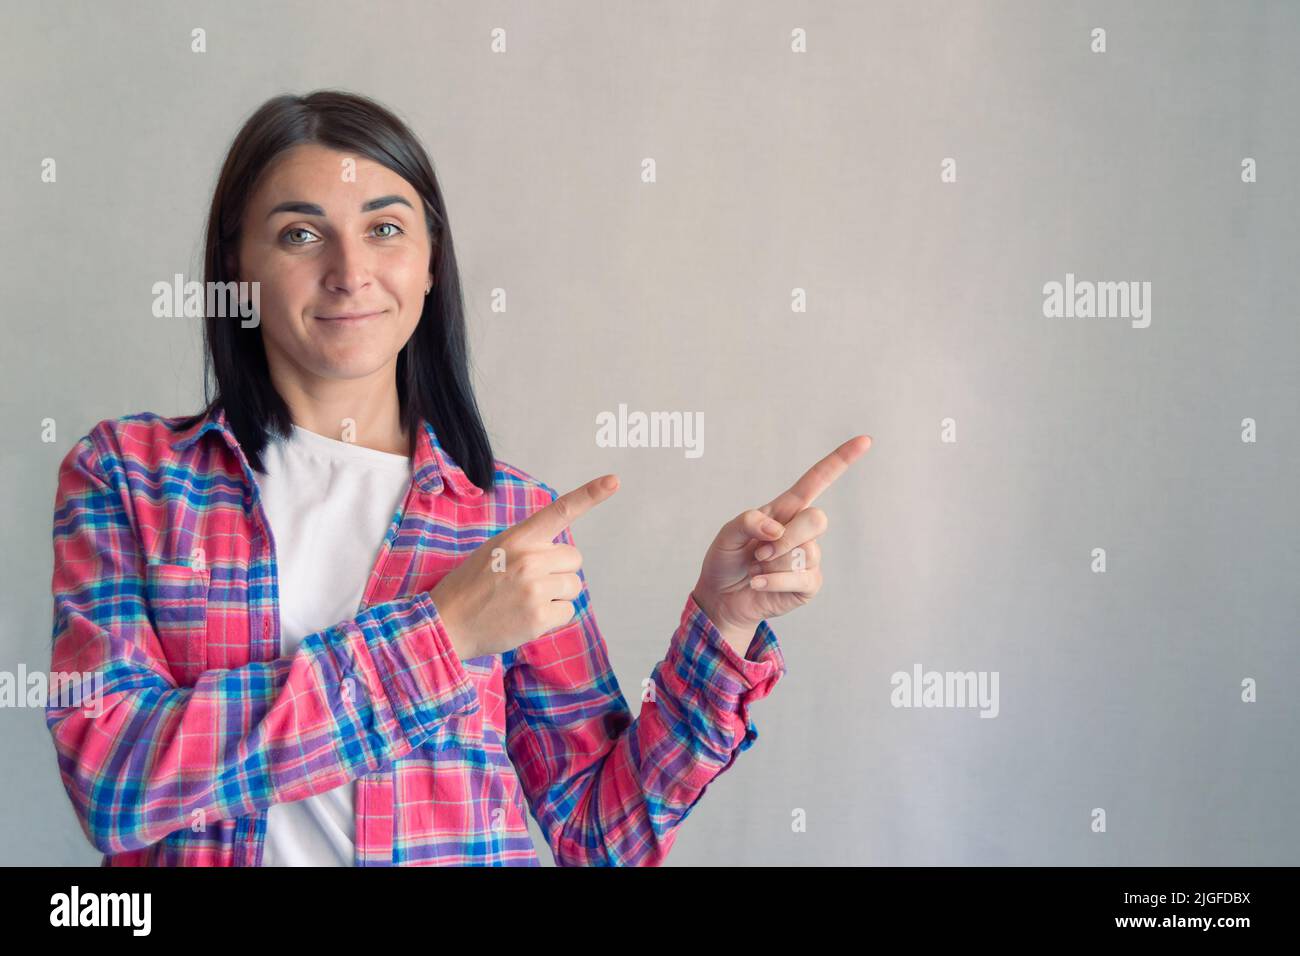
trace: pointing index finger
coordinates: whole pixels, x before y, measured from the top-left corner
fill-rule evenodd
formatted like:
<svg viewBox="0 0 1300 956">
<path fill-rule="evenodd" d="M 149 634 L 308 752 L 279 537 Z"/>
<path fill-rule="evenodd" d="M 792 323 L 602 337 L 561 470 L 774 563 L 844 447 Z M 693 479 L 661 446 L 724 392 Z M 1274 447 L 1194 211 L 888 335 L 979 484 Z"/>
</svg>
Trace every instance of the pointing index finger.
<svg viewBox="0 0 1300 956">
<path fill-rule="evenodd" d="M 810 504 L 847 470 L 849 466 L 869 448 L 872 440 L 869 435 L 858 435 L 843 443 L 807 471 L 787 490 L 761 509 L 779 522 L 786 523 Z"/>
<path fill-rule="evenodd" d="M 576 520 L 592 508 L 609 498 L 619 487 L 618 478 L 611 474 L 594 479 L 567 493 L 559 496 L 548 505 L 540 509 L 514 527 L 518 534 L 550 542 Z"/>
</svg>

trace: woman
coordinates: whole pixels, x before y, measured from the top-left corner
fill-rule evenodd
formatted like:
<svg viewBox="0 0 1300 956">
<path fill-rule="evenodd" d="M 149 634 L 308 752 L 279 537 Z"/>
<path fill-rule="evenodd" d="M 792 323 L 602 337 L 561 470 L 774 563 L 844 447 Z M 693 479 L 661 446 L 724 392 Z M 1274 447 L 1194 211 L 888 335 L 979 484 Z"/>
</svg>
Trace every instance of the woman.
<svg viewBox="0 0 1300 956">
<path fill-rule="evenodd" d="M 268 100 L 241 129 L 222 168 L 208 219 L 205 265 L 208 288 L 255 290 L 256 322 L 207 313 L 204 341 L 216 398 L 186 420 L 145 413 L 101 422 L 67 454 L 60 471 L 54 525 L 55 671 L 93 671 L 104 679 L 95 706 L 47 708 L 62 778 L 87 836 L 111 865 L 394 865 L 538 863 L 526 825 L 526 802 L 559 864 L 659 864 L 704 788 L 757 736 L 747 711 L 784 673 L 782 654 L 767 621 L 809 600 L 821 586 L 817 540 L 827 522 L 810 501 L 868 447 L 866 435 L 845 443 L 771 504 L 742 512 L 718 533 L 634 721 L 613 675 L 568 524 L 615 492 L 615 476 L 600 477 L 565 495 L 493 456 L 470 386 L 461 290 L 444 201 L 426 152 L 399 118 L 362 96 L 320 92 Z"/>
</svg>

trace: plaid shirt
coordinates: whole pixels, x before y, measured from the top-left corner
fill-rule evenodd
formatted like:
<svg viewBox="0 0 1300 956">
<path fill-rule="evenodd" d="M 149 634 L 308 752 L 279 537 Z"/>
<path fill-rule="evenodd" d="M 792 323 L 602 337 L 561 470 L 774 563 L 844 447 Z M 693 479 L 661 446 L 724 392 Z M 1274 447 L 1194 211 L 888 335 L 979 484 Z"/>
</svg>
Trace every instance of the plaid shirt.
<svg viewBox="0 0 1300 956">
<path fill-rule="evenodd" d="M 65 456 L 60 469 L 53 522 L 54 672 L 92 672 L 102 679 L 98 704 L 77 706 L 52 696 L 45 710 L 61 777 L 83 829 L 108 865 L 260 866 L 269 804 L 303 799 L 356 780 L 356 865 L 539 864 L 526 823 L 525 800 L 559 865 L 655 865 L 666 859 L 680 825 L 708 786 L 757 736 L 748 705 L 768 694 L 786 668 L 775 635 L 764 621 L 742 659 L 689 597 L 634 720 L 613 673 L 584 579 L 574 621 L 504 654 L 459 660 L 428 591 L 479 544 L 557 498 L 553 488 L 498 460 L 493 491 L 476 488 L 442 448 L 427 421 L 420 432 L 407 497 L 390 524 L 355 618 L 305 637 L 293 655 L 281 657 L 274 540 L 247 460 L 220 408 L 187 429 L 150 412 L 100 422 Z M 573 544 L 568 529 L 555 540 Z"/>
</svg>

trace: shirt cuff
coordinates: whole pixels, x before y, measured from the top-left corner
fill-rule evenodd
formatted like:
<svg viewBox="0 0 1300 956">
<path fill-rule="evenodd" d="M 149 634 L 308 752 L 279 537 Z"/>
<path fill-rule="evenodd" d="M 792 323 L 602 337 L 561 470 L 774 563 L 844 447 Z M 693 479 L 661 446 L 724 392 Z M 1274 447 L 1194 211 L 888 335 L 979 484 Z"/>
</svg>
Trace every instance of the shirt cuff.
<svg viewBox="0 0 1300 956">
<path fill-rule="evenodd" d="M 413 597 L 374 605 L 359 613 L 354 621 L 363 635 L 390 710 L 410 746 L 401 751 L 420 746 L 434 736 L 481 735 L 481 706 L 476 687 L 456 653 L 439 614 L 427 591 Z"/>
<path fill-rule="evenodd" d="M 741 657 L 699 606 L 692 593 L 687 599 L 678 633 L 680 640 L 673 649 L 675 669 L 687 682 L 697 686 L 708 701 L 709 709 L 723 719 L 733 743 L 740 751 L 747 750 L 758 736 L 757 729 L 749 717 L 749 706 L 767 696 L 787 668 L 774 631 L 765 620 L 759 623 L 745 657 Z"/>
<path fill-rule="evenodd" d="M 732 693 L 731 683 L 739 683 L 743 691 L 756 688 L 775 673 L 784 670 L 784 660 L 774 632 L 765 619 L 760 622 L 743 658 L 725 638 L 696 601 L 693 592 L 688 598 L 682 617 L 682 622 L 690 633 L 705 645 L 703 649 L 722 657 L 719 663 L 722 688 Z"/>
</svg>

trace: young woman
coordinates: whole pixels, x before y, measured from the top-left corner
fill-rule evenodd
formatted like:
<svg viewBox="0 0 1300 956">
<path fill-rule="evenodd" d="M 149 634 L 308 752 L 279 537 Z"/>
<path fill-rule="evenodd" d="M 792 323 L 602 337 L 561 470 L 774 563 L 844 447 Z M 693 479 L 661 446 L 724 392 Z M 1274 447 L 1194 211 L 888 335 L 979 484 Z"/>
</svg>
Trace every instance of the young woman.
<svg viewBox="0 0 1300 956">
<path fill-rule="evenodd" d="M 63 459 L 55 503 L 53 671 L 93 672 L 103 680 L 95 703 L 46 709 L 62 778 L 85 832 L 109 865 L 538 865 L 525 820 L 531 809 L 558 864 L 659 864 L 701 793 L 758 735 L 748 714 L 785 670 L 769 620 L 810 600 L 822 585 L 817 540 L 827 520 L 810 502 L 868 447 L 866 435 L 849 440 L 768 505 L 743 511 L 718 532 L 634 720 L 609 664 L 568 525 L 617 490 L 611 474 L 564 494 L 493 456 L 470 386 L 462 298 L 445 203 L 428 157 L 412 132 L 388 110 L 358 95 L 320 92 L 268 100 L 239 131 L 221 171 L 208 219 L 205 269 L 208 288 L 256 290 L 256 321 L 206 314 L 206 377 L 217 389 L 203 412 L 185 419 L 145 413 L 100 422 Z"/>
</svg>

